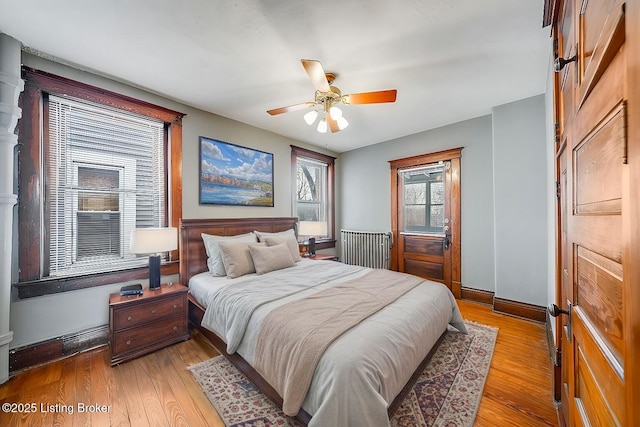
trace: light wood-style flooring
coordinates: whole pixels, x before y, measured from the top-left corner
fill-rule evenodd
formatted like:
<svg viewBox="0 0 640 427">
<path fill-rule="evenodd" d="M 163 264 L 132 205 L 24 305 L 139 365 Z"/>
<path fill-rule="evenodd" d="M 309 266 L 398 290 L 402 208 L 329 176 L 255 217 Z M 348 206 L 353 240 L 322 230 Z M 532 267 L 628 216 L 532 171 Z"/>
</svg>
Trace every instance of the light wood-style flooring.
<svg viewBox="0 0 640 427">
<path fill-rule="evenodd" d="M 223 423 L 195 380 L 186 367 L 208 359 L 219 353 L 197 332 L 190 340 L 111 368 L 108 347 L 102 347 L 19 373 L 0 387 L 0 404 L 21 404 L 22 413 L 8 413 L 0 410 L 0 426 L 204 426 L 223 427 Z M 492 312 L 491 307 L 467 301 L 459 301 L 459 306 L 466 320 L 499 327 L 499 331 L 494 355 L 476 421 L 476 426 L 557 426 L 557 419 L 552 397 L 551 374 L 543 325 Z"/>
</svg>

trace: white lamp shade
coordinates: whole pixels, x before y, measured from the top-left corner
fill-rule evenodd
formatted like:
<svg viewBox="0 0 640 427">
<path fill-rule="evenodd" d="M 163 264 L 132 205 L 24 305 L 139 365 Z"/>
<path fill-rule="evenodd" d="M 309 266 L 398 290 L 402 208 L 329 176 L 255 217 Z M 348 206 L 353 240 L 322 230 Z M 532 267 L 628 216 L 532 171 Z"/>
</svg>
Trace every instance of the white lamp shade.
<svg viewBox="0 0 640 427">
<path fill-rule="evenodd" d="M 163 252 L 166 252 L 177 249 L 177 228 L 173 227 L 166 228 L 137 228 L 132 230 L 130 238 L 130 252 L 134 254 L 155 254 Z"/>
<path fill-rule="evenodd" d="M 347 120 L 343 117 L 341 116 L 336 120 L 337 122 L 338 128 L 341 130 L 345 129 L 349 124 Z"/>
<path fill-rule="evenodd" d="M 337 107 L 334 106 L 330 108 L 329 113 L 331 117 L 334 120 L 338 120 L 341 116 L 342 118 L 342 111 Z"/>
<path fill-rule="evenodd" d="M 328 127 L 327 122 L 328 121 L 324 118 L 320 120 L 317 127 L 317 131 L 321 133 L 326 133 Z"/>
<path fill-rule="evenodd" d="M 303 116 L 305 121 L 308 125 L 312 125 L 315 121 L 318 115 L 318 112 L 314 110 L 308 112 Z"/>
<path fill-rule="evenodd" d="M 327 222 L 323 221 L 300 221 L 299 225 L 298 234 L 304 236 L 327 236 Z"/>
</svg>

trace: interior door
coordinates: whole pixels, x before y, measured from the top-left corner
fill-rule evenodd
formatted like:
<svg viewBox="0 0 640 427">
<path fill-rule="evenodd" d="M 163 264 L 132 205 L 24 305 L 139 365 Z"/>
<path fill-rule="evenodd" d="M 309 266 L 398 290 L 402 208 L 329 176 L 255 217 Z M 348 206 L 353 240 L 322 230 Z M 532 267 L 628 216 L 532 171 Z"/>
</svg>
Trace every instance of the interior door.
<svg viewBox="0 0 640 427">
<path fill-rule="evenodd" d="M 451 150 L 391 161 L 392 189 L 392 229 L 395 244 L 392 253 L 392 269 L 444 283 L 459 298 L 461 293 L 460 270 L 460 149 Z"/>
<path fill-rule="evenodd" d="M 559 41 L 557 55 L 569 61 L 558 60 L 560 80 L 556 96 L 562 111 L 560 127 L 561 131 L 557 162 L 560 194 L 558 246 L 559 288 L 557 306 L 552 312 L 561 317 L 557 330 L 561 337 L 561 421 L 569 425 L 626 425 L 625 390 L 625 368 L 624 329 L 626 312 L 623 299 L 625 287 L 634 285 L 624 278 L 625 262 L 623 258 L 623 204 L 623 181 L 627 147 L 626 120 L 627 99 L 626 84 L 624 2 L 619 0 L 565 0 L 554 32 Z"/>
</svg>

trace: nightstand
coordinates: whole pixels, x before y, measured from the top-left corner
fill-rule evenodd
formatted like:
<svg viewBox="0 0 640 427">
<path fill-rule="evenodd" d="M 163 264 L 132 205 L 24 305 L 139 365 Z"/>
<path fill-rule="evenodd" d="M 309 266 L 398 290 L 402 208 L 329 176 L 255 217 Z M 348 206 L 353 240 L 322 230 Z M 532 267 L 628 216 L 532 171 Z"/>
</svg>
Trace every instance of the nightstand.
<svg viewBox="0 0 640 427">
<path fill-rule="evenodd" d="M 166 346 L 189 339 L 188 318 L 187 287 L 180 284 L 162 284 L 160 289 L 154 290 L 144 289 L 144 294 L 140 296 L 122 296 L 118 293 L 111 294 L 109 300 L 109 317 L 111 360 L 112 366 L 149 353 Z"/>
<path fill-rule="evenodd" d="M 308 259 L 313 260 L 325 260 L 338 261 L 338 256 L 334 255 L 322 254 L 316 253 L 314 256 L 308 257 Z"/>
</svg>

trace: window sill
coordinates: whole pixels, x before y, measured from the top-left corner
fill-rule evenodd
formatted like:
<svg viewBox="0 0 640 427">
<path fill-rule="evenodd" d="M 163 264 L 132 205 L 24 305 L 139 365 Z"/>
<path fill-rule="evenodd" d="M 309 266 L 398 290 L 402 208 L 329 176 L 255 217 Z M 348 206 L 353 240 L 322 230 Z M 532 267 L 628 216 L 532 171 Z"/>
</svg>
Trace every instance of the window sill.
<svg viewBox="0 0 640 427">
<path fill-rule="evenodd" d="M 18 289 L 18 298 L 23 299 L 88 288 L 125 282 L 133 280 L 138 280 L 147 279 L 149 274 L 148 266 L 137 268 L 83 276 L 47 279 L 12 284 Z M 161 265 L 161 275 L 170 275 L 179 273 L 179 261 L 178 260 Z"/>
</svg>

